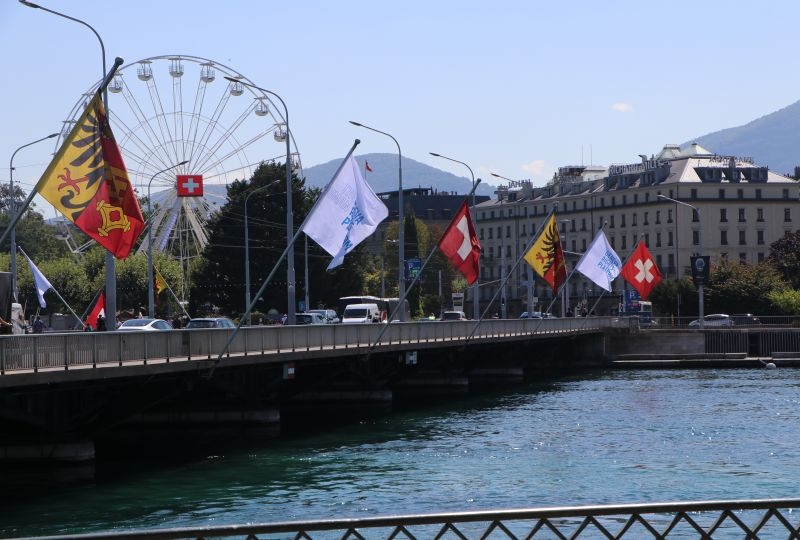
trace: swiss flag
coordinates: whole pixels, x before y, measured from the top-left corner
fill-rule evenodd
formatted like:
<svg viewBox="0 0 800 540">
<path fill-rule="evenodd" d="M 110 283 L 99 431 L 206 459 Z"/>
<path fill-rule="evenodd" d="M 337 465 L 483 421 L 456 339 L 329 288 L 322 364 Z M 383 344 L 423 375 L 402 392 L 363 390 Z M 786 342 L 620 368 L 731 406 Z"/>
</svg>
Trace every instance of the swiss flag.
<svg viewBox="0 0 800 540">
<path fill-rule="evenodd" d="M 662 280 L 662 275 L 651 255 L 644 242 L 640 241 L 635 250 L 623 267 L 620 274 L 637 290 L 641 299 L 646 299 L 650 293 Z"/>
<path fill-rule="evenodd" d="M 203 179 L 202 175 L 177 175 L 177 196 L 182 197 L 198 197 L 203 196 Z"/>
<path fill-rule="evenodd" d="M 481 249 L 471 218 L 467 201 L 465 200 L 438 243 L 439 248 L 465 277 L 471 286 L 479 278 L 479 260 Z"/>
</svg>

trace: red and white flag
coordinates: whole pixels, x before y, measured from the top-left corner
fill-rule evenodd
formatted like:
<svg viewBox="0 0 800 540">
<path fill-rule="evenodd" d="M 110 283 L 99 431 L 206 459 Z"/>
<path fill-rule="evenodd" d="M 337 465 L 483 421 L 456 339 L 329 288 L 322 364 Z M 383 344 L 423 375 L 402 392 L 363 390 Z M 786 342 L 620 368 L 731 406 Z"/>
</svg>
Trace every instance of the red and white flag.
<svg viewBox="0 0 800 540">
<path fill-rule="evenodd" d="M 199 197 L 203 196 L 203 175 L 177 175 L 177 197 Z"/>
<path fill-rule="evenodd" d="M 103 290 L 99 295 L 96 303 L 91 311 L 87 317 L 85 322 L 86 326 L 91 326 L 92 330 L 97 330 L 97 320 L 100 315 L 103 315 L 105 318 L 105 294 Z"/>
<path fill-rule="evenodd" d="M 365 161 L 365 170 L 368 172 L 372 172 L 373 170 L 367 161 Z"/>
<path fill-rule="evenodd" d="M 662 275 L 651 255 L 644 242 L 640 241 L 635 250 L 623 267 L 621 273 L 625 280 L 629 282 L 637 291 L 641 299 L 646 299 L 650 293 L 662 280 Z"/>
<path fill-rule="evenodd" d="M 465 277 L 471 286 L 479 277 L 479 262 L 481 247 L 472 222 L 467 201 L 465 200 L 444 233 L 438 244 L 439 248 Z"/>
</svg>

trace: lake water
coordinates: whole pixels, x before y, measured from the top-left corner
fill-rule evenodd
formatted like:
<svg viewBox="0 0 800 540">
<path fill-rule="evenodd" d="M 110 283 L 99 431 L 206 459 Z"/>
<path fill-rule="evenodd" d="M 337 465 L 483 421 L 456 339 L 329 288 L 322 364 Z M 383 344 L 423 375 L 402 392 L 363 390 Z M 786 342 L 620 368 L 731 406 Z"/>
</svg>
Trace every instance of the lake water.
<svg viewBox="0 0 800 540">
<path fill-rule="evenodd" d="M 133 528 L 178 527 L 240 523 L 551 506 L 659 502 L 665 501 L 796 497 L 800 465 L 800 369 L 607 371 L 517 388 L 513 391 L 470 398 L 438 406 L 371 418 L 309 434 L 265 441 L 175 464 L 152 461 L 98 464 L 97 481 L 61 486 L 3 481 L 3 497 L 0 514 L 0 536 L 61 534 Z"/>
</svg>

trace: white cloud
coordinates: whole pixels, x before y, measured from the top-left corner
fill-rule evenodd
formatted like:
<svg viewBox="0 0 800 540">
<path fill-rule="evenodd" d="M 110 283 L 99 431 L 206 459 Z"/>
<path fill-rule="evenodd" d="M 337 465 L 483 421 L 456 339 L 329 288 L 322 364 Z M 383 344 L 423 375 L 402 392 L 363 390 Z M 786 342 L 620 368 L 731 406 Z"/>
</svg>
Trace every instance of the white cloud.
<svg viewBox="0 0 800 540">
<path fill-rule="evenodd" d="M 633 106 L 627 103 L 623 103 L 619 102 L 620 103 L 615 103 L 611 106 L 612 110 L 625 113 L 634 111 L 633 110 Z"/>
<path fill-rule="evenodd" d="M 522 170 L 534 177 L 540 176 L 544 174 L 548 174 L 548 171 L 545 170 L 546 164 L 545 160 L 535 160 L 522 166 Z"/>
</svg>

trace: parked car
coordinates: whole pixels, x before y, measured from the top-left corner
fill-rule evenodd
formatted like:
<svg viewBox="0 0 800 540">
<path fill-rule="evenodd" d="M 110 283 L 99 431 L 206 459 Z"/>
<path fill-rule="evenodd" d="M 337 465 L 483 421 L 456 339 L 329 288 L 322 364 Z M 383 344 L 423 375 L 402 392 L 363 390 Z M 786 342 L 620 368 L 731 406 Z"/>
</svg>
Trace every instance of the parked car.
<svg viewBox="0 0 800 540">
<path fill-rule="evenodd" d="M 741 326 L 745 326 L 760 325 L 761 323 L 760 318 L 750 313 L 746 313 L 742 314 L 736 314 L 732 315 L 734 325 Z"/>
<path fill-rule="evenodd" d="M 732 327 L 735 323 L 729 314 L 710 314 L 703 317 L 704 327 Z M 689 323 L 689 327 L 699 327 L 700 324 L 699 320 L 694 320 Z"/>
<path fill-rule="evenodd" d="M 123 322 L 117 329 L 119 331 L 153 331 L 172 330 L 172 326 L 166 321 L 162 319 L 138 318 L 130 319 Z"/>
<path fill-rule="evenodd" d="M 223 328 L 236 328 L 235 324 L 231 319 L 223 317 L 214 317 L 212 318 L 195 318 L 190 320 L 186 325 L 186 329 L 200 329 Z"/>
<path fill-rule="evenodd" d="M 445 321 L 450 321 L 467 320 L 466 314 L 462 311 L 444 311 L 440 320 Z"/>
<path fill-rule="evenodd" d="M 558 317 L 548 312 L 543 313 L 538 311 L 535 311 L 530 314 L 526 311 L 520 315 L 520 318 L 546 319 L 558 318 Z"/>
<path fill-rule="evenodd" d="M 314 312 L 306 312 L 302 313 L 296 313 L 296 325 L 322 324 L 329 324 L 326 320 L 321 314 Z"/>
<path fill-rule="evenodd" d="M 331 324 L 335 324 L 340 322 L 340 319 L 337 314 L 335 310 L 331 309 L 313 309 L 311 310 L 307 310 L 306 313 L 317 313 L 322 316 L 326 323 Z"/>
</svg>

